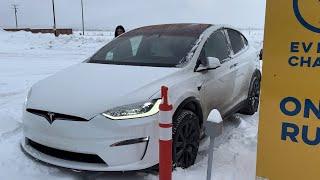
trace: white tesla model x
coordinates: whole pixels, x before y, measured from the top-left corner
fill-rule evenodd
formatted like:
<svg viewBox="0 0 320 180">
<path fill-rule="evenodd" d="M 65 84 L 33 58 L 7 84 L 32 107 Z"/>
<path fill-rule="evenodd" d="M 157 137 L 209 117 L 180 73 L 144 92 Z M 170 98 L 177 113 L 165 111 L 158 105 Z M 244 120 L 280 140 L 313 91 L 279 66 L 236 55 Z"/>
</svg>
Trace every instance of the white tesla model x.
<svg viewBox="0 0 320 180">
<path fill-rule="evenodd" d="M 173 106 L 173 161 L 176 166 L 186 168 L 194 164 L 197 155 L 200 139 L 205 136 L 203 124 L 212 109 L 218 109 L 223 117 L 230 115 L 237 112 L 248 114 L 256 113 L 259 103 L 260 81 L 259 60 L 257 52 L 240 32 L 227 26 L 204 24 L 166 24 L 138 28 L 121 35 L 103 47 L 89 59 L 84 62 L 65 69 L 58 73 L 36 83 L 30 90 L 25 105 L 23 117 L 23 129 L 25 137 L 21 144 L 24 150 L 30 155 L 42 161 L 55 165 L 73 169 L 99 171 L 123 171 L 144 169 L 158 164 L 158 119 L 160 99 L 160 88 L 163 84 L 169 87 L 170 101 Z"/>
</svg>

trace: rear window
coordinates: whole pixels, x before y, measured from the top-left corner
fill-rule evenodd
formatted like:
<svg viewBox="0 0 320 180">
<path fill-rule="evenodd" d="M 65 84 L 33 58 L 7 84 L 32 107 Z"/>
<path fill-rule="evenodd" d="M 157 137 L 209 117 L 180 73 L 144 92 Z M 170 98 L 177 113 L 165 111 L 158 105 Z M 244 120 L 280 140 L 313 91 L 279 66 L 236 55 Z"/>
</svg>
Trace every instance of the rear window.
<svg viewBox="0 0 320 180">
<path fill-rule="evenodd" d="M 234 30 L 229 29 L 227 30 L 231 44 L 234 54 L 237 54 L 239 52 L 245 47 L 242 35 L 238 32 Z"/>
</svg>

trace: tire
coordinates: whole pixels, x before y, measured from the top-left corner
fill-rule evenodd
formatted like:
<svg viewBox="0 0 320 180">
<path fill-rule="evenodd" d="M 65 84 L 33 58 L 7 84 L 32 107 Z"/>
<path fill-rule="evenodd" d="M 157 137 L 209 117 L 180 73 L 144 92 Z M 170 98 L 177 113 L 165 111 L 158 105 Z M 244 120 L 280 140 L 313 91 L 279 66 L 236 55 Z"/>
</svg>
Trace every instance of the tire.
<svg viewBox="0 0 320 180">
<path fill-rule="evenodd" d="M 194 164 L 196 159 L 199 147 L 200 139 L 200 134 L 199 117 L 193 112 L 189 110 L 182 110 L 174 117 L 173 126 L 173 143 L 172 150 L 173 162 L 175 167 L 188 168 Z"/>
<path fill-rule="evenodd" d="M 256 72 L 251 81 L 247 100 L 245 101 L 245 105 L 240 111 L 241 114 L 249 115 L 253 115 L 254 113 L 258 111 L 259 104 L 260 100 L 260 85 L 261 79 L 257 72 Z"/>
</svg>

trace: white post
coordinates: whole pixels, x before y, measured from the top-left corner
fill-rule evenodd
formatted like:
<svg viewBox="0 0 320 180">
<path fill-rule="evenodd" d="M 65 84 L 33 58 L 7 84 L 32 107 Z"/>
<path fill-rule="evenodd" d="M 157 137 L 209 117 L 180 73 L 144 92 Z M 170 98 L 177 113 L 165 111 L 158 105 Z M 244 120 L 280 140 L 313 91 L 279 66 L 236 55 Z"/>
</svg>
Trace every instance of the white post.
<svg viewBox="0 0 320 180">
<path fill-rule="evenodd" d="M 220 135 L 221 135 L 222 131 L 222 118 L 220 112 L 217 110 L 215 109 L 211 111 L 208 117 L 208 119 L 205 123 L 206 133 L 210 138 L 210 142 L 208 156 L 207 176 L 207 180 L 211 180 L 212 172 L 213 155 L 214 143 L 214 139 Z"/>
</svg>

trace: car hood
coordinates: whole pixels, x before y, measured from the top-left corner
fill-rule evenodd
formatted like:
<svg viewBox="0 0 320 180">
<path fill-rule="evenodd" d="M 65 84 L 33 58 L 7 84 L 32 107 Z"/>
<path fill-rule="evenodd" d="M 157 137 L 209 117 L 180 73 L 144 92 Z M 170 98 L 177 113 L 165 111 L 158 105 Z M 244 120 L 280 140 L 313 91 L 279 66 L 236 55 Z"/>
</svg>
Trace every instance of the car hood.
<svg viewBox="0 0 320 180">
<path fill-rule="evenodd" d="M 76 116 L 88 119 L 111 108 L 119 106 L 148 100 L 151 96 L 160 90 L 160 86 L 167 82 L 168 77 L 179 71 L 179 68 L 148 67 L 144 66 L 131 66 L 102 64 L 82 63 L 81 64 L 75 65 L 45 79 L 40 81 L 33 86 L 27 103 L 27 108 L 35 109 L 70 115 Z"/>
</svg>

